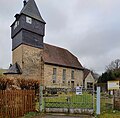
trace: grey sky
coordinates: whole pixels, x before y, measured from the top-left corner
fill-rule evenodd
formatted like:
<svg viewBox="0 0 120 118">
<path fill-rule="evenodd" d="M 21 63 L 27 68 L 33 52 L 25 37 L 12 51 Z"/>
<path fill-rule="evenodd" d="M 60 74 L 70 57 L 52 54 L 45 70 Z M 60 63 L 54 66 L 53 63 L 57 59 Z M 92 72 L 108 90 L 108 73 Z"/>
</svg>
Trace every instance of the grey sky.
<svg viewBox="0 0 120 118">
<path fill-rule="evenodd" d="M 119 53 L 120 47 L 120 12 L 119 14 L 120 8 L 120 0 L 35 0 L 42 16 L 43 18 L 46 22 L 46 34 L 44 42 L 63 47 L 67 49 L 77 56 L 79 60 L 82 64 L 85 67 L 90 68 L 94 70 L 99 73 L 104 72 L 105 66 L 107 65 L 113 60 L 120 58 L 120 51 Z M 0 0 L 0 67 L 4 68 L 8 68 L 10 63 L 11 63 L 12 54 L 11 49 L 10 26 L 14 20 L 14 14 L 19 13 L 23 6 L 22 1 L 23 0 Z"/>
</svg>

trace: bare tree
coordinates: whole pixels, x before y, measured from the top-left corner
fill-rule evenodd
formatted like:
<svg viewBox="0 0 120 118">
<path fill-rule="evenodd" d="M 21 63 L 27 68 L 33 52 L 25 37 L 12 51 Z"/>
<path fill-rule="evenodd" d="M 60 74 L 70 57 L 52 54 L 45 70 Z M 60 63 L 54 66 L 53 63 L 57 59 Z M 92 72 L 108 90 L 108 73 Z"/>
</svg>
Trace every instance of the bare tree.
<svg viewBox="0 0 120 118">
<path fill-rule="evenodd" d="M 106 70 L 109 71 L 116 70 L 120 69 L 120 59 L 117 59 L 113 61 L 107 66 L 106 65 Z"/>
</svg>

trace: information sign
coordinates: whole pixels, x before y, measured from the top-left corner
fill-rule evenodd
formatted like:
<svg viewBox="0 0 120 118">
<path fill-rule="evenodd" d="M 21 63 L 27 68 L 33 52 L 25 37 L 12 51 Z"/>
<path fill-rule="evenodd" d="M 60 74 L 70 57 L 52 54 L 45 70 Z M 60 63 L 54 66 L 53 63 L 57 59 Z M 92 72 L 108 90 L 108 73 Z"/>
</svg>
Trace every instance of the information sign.
<svg viewBox="0 0 120 118">
<path fill-rule="evenodd" d="M 108 88 L 108 90 L 115 90 L 119 89 L 119 81 L 109 81 L 107 82 Z"/>
<path fill-rule="evenodd" d="M 77 86 L 76 89 L 76 95 L 82 95 L 82 86 Z"/>
</svg>

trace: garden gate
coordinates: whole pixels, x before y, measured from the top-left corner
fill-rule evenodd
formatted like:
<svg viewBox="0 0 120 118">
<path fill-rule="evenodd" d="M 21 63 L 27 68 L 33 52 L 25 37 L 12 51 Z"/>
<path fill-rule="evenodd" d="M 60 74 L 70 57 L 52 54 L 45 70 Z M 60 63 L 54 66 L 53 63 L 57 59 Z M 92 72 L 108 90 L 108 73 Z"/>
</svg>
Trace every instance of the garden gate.
<svg viewBox="0 0 120 118">
<path fill-rule="evenodd" d="M 55 112 L 60 113 L 58 112 L 67 113 L 81 113 L 92 114 L 94 111 L 94 93 L 93 89 L 82 89 L 82 91 L 76 91 L 76 88 L 46 88 L 43 93 L 45 94 L 43 94 L 44 100 L 44 106 L 45 112 Z"/>
</svg>

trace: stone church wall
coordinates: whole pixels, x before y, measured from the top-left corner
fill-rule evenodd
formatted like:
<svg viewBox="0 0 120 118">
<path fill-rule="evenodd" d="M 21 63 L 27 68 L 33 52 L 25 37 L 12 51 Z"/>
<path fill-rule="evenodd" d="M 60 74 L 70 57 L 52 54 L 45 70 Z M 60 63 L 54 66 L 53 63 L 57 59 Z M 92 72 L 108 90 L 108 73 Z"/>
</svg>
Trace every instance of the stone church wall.
<svg viewBox="0 0 120 118">
<path fill-rule="evenodd" d="M 22 58 L 23 54 L 22 56 L 23 48 L 23 46 L 21 45 L 18 47 L 13 51 L 12 52 L 12 60 L 13 62 L 11 63 L 15 64 L 17 62 L 20 66 L 22 69 Z"/>
<path fill-rule="evenodd" d="M 60 88 L 58 87 L 62 88 L 71 87 L 71 81 L 74 81 L 74 86 L 76 87 L 78 85 L 83 85 L 83 71 L 76 69 L 67 68 L 63 67 L 57 66 L 52 65 L 44 64 L 44 85 L 47 87 L 56 87 Z M 53 83 L 53 68 L 56 68 L 57 70 L 56 83 Z M 62 80 L 63 74 L 63 69 L 66 69 L 66 80 L 64 84 Z M 71 71 L 74 70 L 74 79 L 75 80 L 71 79 Z M 70 86 L 69 84 L 70 81 Z"/>
<path fill-rule="evenodd" d="M 43 65 L 42 58 L 42 53 L 43 49 L 35 48 L 30 46 L 24 45 L 22 45 L 20 46 L 13 51 L 13 65 L 16 61 L 19 64 L 23 72 L 21 76 L 23 78 L 30 79 L 28 78 L 33 79 L 42 79 L 43 77 L 42 72 L 43 74 L 42 65 Z"/>
</svg>

